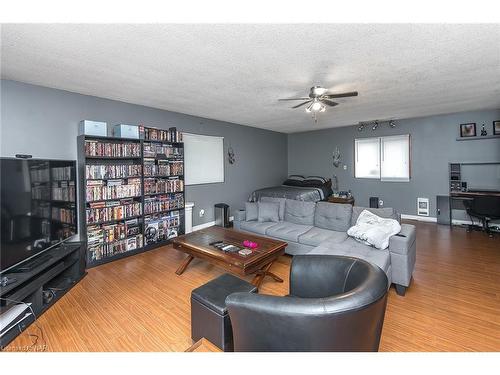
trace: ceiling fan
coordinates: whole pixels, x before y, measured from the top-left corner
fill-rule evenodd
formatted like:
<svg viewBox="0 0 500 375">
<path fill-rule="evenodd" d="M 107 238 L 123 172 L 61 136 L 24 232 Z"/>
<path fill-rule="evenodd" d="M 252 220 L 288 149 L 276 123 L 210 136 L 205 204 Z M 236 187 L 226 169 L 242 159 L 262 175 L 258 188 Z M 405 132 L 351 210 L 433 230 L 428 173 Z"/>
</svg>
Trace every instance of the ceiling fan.
<svg viewBox="0 0 500 375">
<path fill-rule="evenodd" d="M 313 117 L 318 112 L 325 112 L 327 106 L 333 107 L 339 104 L 330 99 L 349 97 L 354 97 L 359 95 L 357 91 L 352 92 L 338 93 L 328 93 L 328 90 L 320 86 L 313 86 L 310 90 L 309 96 L 307 97 L 292 98 L 278 99 L 281 101 L 288 101 L 299 100 L 303 101 L 303 102 L 290 108 L 294 109 L 309 104 L 306 108 L 306 112 L 313 112 Z"/>
</svg>

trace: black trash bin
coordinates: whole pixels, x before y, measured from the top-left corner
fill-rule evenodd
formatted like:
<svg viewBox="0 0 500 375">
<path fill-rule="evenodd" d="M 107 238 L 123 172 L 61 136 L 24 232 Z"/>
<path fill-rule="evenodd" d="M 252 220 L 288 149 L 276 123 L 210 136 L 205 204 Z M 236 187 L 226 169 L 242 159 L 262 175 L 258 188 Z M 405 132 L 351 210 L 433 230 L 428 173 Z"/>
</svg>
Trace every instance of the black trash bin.
<svg viewBox="0 0 500 375">
<path fill-rule="evenodd" d="M 218 203 L 216 204 L 215 205 L 215 224 L 216 226 L 225 227 L 229 227 L 229 205 L 228 205 L 224 203 Z"/>
</svg>

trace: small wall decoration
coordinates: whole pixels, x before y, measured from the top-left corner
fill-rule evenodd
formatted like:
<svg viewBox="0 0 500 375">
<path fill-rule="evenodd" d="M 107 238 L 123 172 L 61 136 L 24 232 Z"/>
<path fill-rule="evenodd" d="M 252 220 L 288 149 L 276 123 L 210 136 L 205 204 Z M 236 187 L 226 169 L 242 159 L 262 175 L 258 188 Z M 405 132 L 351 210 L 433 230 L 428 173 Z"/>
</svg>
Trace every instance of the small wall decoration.
<svg viewBox="0 0 500 375">
<path fill-rule="evenodd" d="M 493 121 L 493 134 L 496 135 L 500 135 L 500 120 L 496 120 L 498 121 Z"/>
<path fill-rule="evenodd" d="M 460 124 L 460 136 L 463 137 L 475 137 L 476 135 L 476 123 L 468 123 L 466 124 Z"/>
<path fill-rule="evenodd" d="M 228 149 L 228 161 L 230 164 L 234 164 L 235 162 L 235 154 L 233 148 L 230 146 Z"/>
<path fill-rule="evenodd" d="M 335 167 L 339 167 L 340 164 L 342 159 L 342 156 L 338 147 L 337 146 L 335 150 L 333 153 L 333 164 Z"/>
<path fill-rule="evenodd" d="M 485 128 L 485 124 L 483 123 L 481 130 L 481 131 L 480 135 L 483 136 L 487 136 L 487 132 Z"/>
</svg>

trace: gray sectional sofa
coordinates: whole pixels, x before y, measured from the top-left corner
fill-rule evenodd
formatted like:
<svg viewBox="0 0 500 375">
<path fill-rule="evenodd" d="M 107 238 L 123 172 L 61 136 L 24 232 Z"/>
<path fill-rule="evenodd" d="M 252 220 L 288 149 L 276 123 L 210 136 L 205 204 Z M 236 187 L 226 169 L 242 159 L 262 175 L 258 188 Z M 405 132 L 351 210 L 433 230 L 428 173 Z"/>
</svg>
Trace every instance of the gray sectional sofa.
<svg viewBox="0 0 500 375">
<path fill-rule="evenodd" d="M 383 218 L 392 218 L 400 221 L 400 216 L 391 208 L 374 209 L 326 202 L 319 202 L 315 203 L 278 198 L 271 198 L 263 197 L 261 201 L 280 203 L 279 219 L 272 221 L 259 221 L 253 216 L 248 218 L 245 210 L 237 211 L 234 217 L 234 225 L 235 229 L 286 241 L 288 245 L 286 251 L 289 255 L 304 254 L 323 254 L 352 256 L 366 260 L 380 267 L 388 276 L 389 284 L 394 283 L 398 294 L 403 296 L 410 283 L 416 259 L 416 235 L 415 226 L 408 224 L 402 224 L 400 233 L 390 238 L 388 249 L 380 250 L 362 243 L 348 236 L 346 232 L 356 221 L 360 213 L 366 209 Z"/>
</svg>

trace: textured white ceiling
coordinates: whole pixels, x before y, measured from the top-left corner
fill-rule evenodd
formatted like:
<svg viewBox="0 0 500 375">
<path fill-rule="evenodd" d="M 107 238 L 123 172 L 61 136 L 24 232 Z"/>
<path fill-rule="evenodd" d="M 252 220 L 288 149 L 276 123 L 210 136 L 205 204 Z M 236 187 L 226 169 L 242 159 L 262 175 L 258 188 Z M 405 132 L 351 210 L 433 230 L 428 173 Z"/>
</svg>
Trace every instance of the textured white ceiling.
<svg viewBox="0 0 500 375">
<path fill-rule="evenodd" d="M 404 25 L 361 24 L 235 25 L 200 25 L 120 24 L 110 25 L 30 24 L 20 25 L 2 25 L 1 78 L 15 80 L 215 119 L 284 132 L 293 132 L 349 125 L 368 120 L 394 118 L 406 118 L 487 108 L 500 108 L 500 25 Z M 355 98 L 338 99 L 340 105 L 321 114 L 317 125 L 303 109 L 290 109 L 290 102 L 277 102 L 278 98 L 307 96 L 309 88 L 317 83 L 337 92 L 358 90 L 360 94 Z"/>
</svg>

